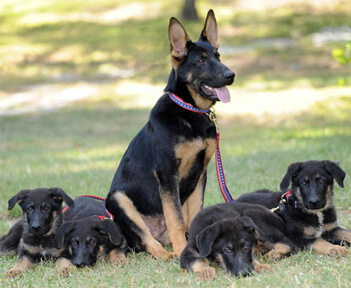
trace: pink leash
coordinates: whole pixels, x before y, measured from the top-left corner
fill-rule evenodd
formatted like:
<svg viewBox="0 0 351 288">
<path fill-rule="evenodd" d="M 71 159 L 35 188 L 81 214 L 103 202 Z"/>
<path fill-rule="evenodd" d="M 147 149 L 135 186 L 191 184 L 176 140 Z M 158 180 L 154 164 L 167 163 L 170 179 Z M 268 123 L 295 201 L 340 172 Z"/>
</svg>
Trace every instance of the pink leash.
<svg viewBox="0 0 351 288">
<path fill-rule="evenodd" d="M 216 165 L 217 177 L 220 189 L 223 197 L 227 203 L 236 201 L 232 197 L 227 187 L 225 178 L 219 146 L 220 138 L 219 126 L 218 126 L 214 109 L 205 110 L 194 107 L 192 104 L 184 102 L 181 98 L 173 93 L 167 92 L 171 100 L 183 108 L 193 112 L 200 113 L 208 115 L 209 119 L 213 122 L 216 128 L 217 137 L 217 141 L 216 158 L 215 157 Z"/>
</svg>

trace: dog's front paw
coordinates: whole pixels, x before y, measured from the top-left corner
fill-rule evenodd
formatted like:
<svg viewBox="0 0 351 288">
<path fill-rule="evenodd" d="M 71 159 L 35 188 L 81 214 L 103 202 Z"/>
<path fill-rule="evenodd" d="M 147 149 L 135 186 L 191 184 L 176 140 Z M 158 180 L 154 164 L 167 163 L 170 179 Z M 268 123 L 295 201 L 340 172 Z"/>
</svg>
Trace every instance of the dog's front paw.
<svg viewBox="0 0 351 288">
<path fill-rule="evenodd" d="M 23 274 L 23 271 L 14 267 L 15 268 L 13 268 L 9 270 L 4 273 L 5 277 L 15 277 L 19 275 Z"/>
<path fill-rule="evenodd" d="M 128 262 L 126 257 L 124 253 L 110 253 L 110 260 L 111 264 L 118 266 L 120 266 L 124 265 Z"/>
<path fill-rule="evenodd" d="M 270 251 L 265 255 L 265 258 L 267 258 L 271 260 L 275 260 L 273 261 L 279 260 L 283 258 L 284 254 L 279 251 L 278 251 L 274 249 Z"/>
<path fill-rule="evenodd" d="M 269 265 L 267 264 L 263 264 L 257 263 L 259 264 L 254 265 L 254 270 L 258 273 L 269 271 L 273 270 L 271 269 L 273 268 Z"/>
<path fill-rule="evenodd" d="M 205 267 L 197 271 L 196 272 L 196 280 L 201 281 L 207 281 L 214 280 L 216 277 L 217 276 L 216 271 L 214 268 L 210 267 Z"/>
<path fill-rule="evenodd" d="M 71 274 L 70 273 L 71 270 L 69 266 L 65 266 L 67 267 L 61 267 L 59 271 L 59 275 L 63 277 L 67 277 Z"/>
<path fill-rule="evenodd" d="M 334 258 L 339 258 L 345 256 L 346 256 L 347 252 L 347 248 L 343 246 L 341 246 L 333 245 L 333 247 L 329 249 L 329 251 L 328 255 Z"/>
</svg>

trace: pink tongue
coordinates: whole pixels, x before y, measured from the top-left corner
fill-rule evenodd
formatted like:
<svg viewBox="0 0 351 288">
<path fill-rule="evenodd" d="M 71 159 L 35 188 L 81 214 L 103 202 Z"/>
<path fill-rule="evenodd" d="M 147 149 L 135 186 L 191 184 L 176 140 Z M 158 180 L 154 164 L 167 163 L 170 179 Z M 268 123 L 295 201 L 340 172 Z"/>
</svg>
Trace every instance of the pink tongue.
<svg viewBox="0 0 351 288">
<path fill-rule="evenodd" d="M 231 98 L 230 100 L 230 94 L 228 88 L 225 86 L 224 86 L 220 88 L 214 88 L 214 89 L 219 100 L 225 103 L 230 102 Z"/>
</svg>

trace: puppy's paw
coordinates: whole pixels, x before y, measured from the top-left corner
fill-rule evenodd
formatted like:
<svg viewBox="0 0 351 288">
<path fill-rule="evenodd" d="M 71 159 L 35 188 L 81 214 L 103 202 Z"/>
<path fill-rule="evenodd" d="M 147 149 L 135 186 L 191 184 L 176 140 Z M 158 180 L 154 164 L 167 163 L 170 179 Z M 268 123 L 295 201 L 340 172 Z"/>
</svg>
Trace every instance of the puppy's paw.
<svg viewBox="0 0 351 288">
<path fill-rule="evenodd" d="M 15 277 L 20 275 L 23 274 L 23 271 L 14 267 L 15 268 L 13 268 L 9 270 L 4 273 L 5 277 Z"/>
<path fill-rule="evenodd" d="M 265 258 L 276 261 L 277 260 L 279 260 L 283 258 L 284 254 L 279 251 L 278 251 L 274 249 L 270 251 L 265 255 Z"/>
<path fill-rule="evenodd" d="M 334 258 L 339 258 L 345 256 L 346 256 L 347 252 L 347 248 L 343 246 L 341 246 L 333 245 L 333 247 L 329 249 L 329 251 L 328 255 Z"/>
<path fill-rule="evenodd" d="M 205 267 L 197 271 L 196 272 L 196 280 L 201 281 L 207 281 L 214 280 L 216 277 L 217 276 L 216 271 L 214 268 L 210 267 Z"/>
<path fill-rule="evenodd" d="M 267 264 L 263 264 L 259 263 L 255 265 L 254 266 L 254 270 L 258 273 L 269 271 L 273 270 L 271 269 L 273 268 L 269 265 Z"/>
<path fill-rule="evenodd" d="M 110 260 L 111 264 L 118 266 L 122 266 L 124 265 L 128 262 L 126 257 L 125 254 L 121 253 L 117 253 L 115 254 L 111 254 L 110 256 Z"/>
<path fill-rule="evenodd" d="M 63 277 L 67 277 L 71 274 L 70 273 L 71 270 L 69 266 L 64 266 L 66 267 L 61 267 L 59 270 L 59 275 Z"/>
</svg>

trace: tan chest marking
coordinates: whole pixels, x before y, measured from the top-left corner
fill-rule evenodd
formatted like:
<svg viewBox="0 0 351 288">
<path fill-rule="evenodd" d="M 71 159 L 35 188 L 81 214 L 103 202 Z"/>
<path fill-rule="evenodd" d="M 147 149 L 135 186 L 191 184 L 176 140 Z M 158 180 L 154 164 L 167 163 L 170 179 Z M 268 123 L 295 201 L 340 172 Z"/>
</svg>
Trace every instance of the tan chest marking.
<svg viewBox="0 0 351 288">
<path fill-rule="evenodd" d="M 216 150 L 217 144 L 216 140 L 209 138 L 203 141 L 200 137 L 192 141 L 183 142 L 175 146 L 175 157 L 181 162 L 178 169 L 180 180 L 187 176 L 189 171 L 193 165 L 198 155 L 201 151 L 205 150 L 204 170 L 206 169 L 208 163 L 213 155 L 215 150 Z"/>
</svg>

